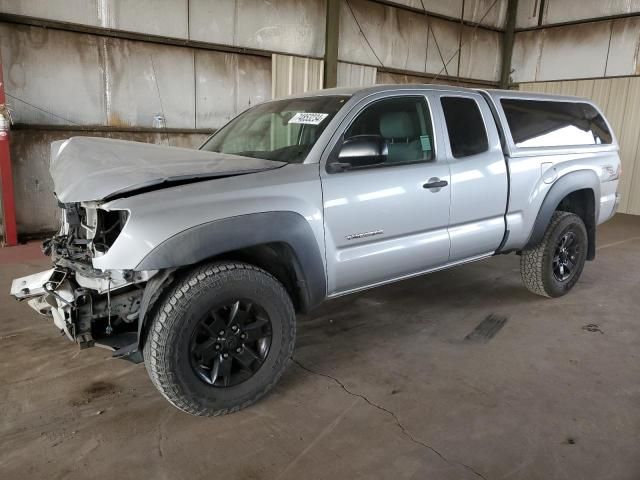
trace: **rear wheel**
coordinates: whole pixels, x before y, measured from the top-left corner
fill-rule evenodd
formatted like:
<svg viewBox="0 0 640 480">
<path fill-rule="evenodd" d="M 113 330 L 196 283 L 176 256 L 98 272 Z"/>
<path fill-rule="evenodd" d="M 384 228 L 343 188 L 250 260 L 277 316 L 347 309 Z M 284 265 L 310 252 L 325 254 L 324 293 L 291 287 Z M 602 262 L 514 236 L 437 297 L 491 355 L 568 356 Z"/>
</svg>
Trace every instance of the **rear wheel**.
<svg viewBox="0 0 640 480">
<path fill-rule="evenodd" d="M 523 251 L 520 260 L 521 275 L 524 285 L 531 291 L 539 295 L 550 297 L 559 297 L 571 290 L 578 280 L 582 272 L 586 258 L 588 242 L 586 228 L 581 218 L 572 213 L 559 211 L 554 213 L 541 242 L 536 248 Z"/>
<path fill-rule="evenodd" d="M 267 272 L 251 265 L 240 263 L 214 263 L 196 268 L 176 283 L 158 308 L 149 330 L 144 348 L 145 364 L 152 381 L 161 393 L 177 408 L 194 415 L 216 416 L 236 411 L 253 403 L 269 391 L 281 376 L 293 351 L 295 334 L 295 311 L 285 288 Z"/>
</svg>

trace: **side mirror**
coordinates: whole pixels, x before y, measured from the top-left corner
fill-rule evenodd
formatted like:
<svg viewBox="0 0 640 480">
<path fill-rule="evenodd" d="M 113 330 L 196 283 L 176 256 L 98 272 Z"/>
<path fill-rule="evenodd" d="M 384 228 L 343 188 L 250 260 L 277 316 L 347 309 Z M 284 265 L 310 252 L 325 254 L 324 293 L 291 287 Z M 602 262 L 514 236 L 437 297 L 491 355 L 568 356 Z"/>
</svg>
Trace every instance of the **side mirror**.
<svg viewBox="0 0 640 480">
<path fill-rule="evenodd" d="M 341 146 L 338 155 L 338 161 L 329 165 L 334 172 L 347 170 L 353 168 L 377 165 L 383 163 L 387 160 L 388 150 L 387 142 L 382 136 L 376 135 L 357 135 L 345 140 Z"/>
</svg>

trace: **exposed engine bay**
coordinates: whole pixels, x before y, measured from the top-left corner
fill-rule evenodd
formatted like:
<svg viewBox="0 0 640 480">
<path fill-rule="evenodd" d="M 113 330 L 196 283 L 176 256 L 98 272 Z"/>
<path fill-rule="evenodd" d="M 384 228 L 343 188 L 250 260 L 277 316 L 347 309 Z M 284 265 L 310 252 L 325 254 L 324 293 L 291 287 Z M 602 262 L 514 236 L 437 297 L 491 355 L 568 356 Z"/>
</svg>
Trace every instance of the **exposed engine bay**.
<svg viewBox="0 0 640 480">
<path fill-rule="evenodd" d="M 77 342 L 82 349 L 97 345 L 116 350 L 137 340 L 138 321 L 145 284 L 157 271 L 136 272 L 131 270 L 98 270 L 93 267 L 92 259 L 105 254 L 120 233 L 128 218 L 128 211 L 107 211 L 99 208 L 99 204 L 92 202 L 60 204 L 62 215 L 61 229 L 55 236 L 43 242 L 43 253 L 52 258 L 53 268 L 47 271 L 14 280 L 11 293 L 21 300 L 28 300 L 29 305 L 41 314 L 51 318 L 57 327 L 71 340 Z"/>
</svg>

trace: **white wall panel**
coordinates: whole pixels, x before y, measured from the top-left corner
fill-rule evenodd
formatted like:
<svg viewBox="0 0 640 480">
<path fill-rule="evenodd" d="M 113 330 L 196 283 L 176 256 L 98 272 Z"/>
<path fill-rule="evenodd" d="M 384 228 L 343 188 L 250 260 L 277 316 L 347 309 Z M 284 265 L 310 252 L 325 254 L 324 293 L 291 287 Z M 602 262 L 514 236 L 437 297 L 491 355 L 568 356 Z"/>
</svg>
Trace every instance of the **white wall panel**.
<svg viewBox="0 0 640 480">
<path fill-rule="evenodd" d="M 427 17 L 421 14 L 410 12 L 364 0 L 350 0 L 349 4 L 343 1 L 341 10 L 340 23 L 339 56 L 340 60 L 377 66 L 383 65 L 389 67 L 418 71 L 424 71 L 427 40 Z"/>
<path fill-rule="evenodd" d="M 619 143 L 623 171 L 619 190 L 622 194 L 622 199 L 618 212 L 640 215 L 640 77 L 587 80 L 520 84 L 520 90 L 575 95 L 592 99 L 603 110 L 613 129 Z"/>
<path fill-rule="evenodd" d="M 508 0 L 465 0 L 464 7 L 464 20 L 482 24 L 498 28 L 503 28 L 505 24 Z"/>
<path fill-rule="evenodd" d="M 337 87 L 362 87 L 376 84 L 377 67 L 374 67 L 351 64 L 343 62 L 338 62 L 337 81 Z"/>
<path fill-rule="evenodd" d="M 516 33 L 512 60 L 513 78 L 515 82 L 543 81 L 594 77 L 635 75 L 640 73 L 638 58 L 640 45 L 640 17 L 626 18 L 528 31 Z"/>
<path fill-rule="evenodd" d="M 396 0 L 391 3 L 394 3 L 411 7 L 418 9 L 423 9 L 423 3 L 426 11 L 454 18 L 460 18 L 462 14 L 462 6 L 463 0 L 451 0 L 449 1 L 435 0 L 413 0 Z"/>
<path fill-rule="evenodd" d="M 609 50 L 609 44 L 612 30 L 610 21 L 599 22 L 516 33 L 515 38 L 512 65 L 514 72 L 512 76 L 515 82 L 545 81 L 550 80 L 601 77 L 605 75 Z M 621 67 L 618 63 L 614 68 L 619 71 Z M 613 56 L 617 56 L 619 52 L 613 52 Z"/>
<path fill-rule="evenodd" d="M 196 128 L 219 128 L 241 112 L 254 105 L 262 102 L 271 98 L 271 59 L 267 58 L 241 55 L 236 54 L 201 50 L 196 50 L 195 54 L 196 88 Z"/>
<path fill-rule="evenodd" d="M 189 12 L 190 10 L 189 39 L 194 40 L 219 44 L 232 45 L 236 45 L 237 4 L 237 0 L 216 0 L 215 2 L 207 0 L 190 0 Z"/>
<path fill-rule="evenodd" d="M 103 75 L 103 91 L 106 119 L 105 124 L 111 126 L 132 126 L 153 127 L 154 115 L 162 114 L 167 128 L 195 128 L 194 79 L 193 58 L 192 49 L 102 37 L 98 39 L 101 58 L 100 70 Z"/>
<path fill-rule="evenodd" d="M 458 52 L 462 35 L 464 72 L 462 76 L 471 75 L 475 78 L 486 80 L 497 80 L 500 66 L 501 33 L 469 27 L 462 27 L 459 23 L 423 15 L 419 13 L 401 10 L 365 0 L 350 0 L 348 4 L 343 1 L 340 22 L 340 34 L 339 57 L 341 61 L 410 71 L 420 73 L 430 73 L 450 76 L 454 77 L 458 75 Z"/>
<path fill-rule="evenodd" d="M 320 60 L 283 55 L 274 54 L 272 57 L 272 98 L 281 98 L 289 95 L 302 93 L 321 89 L 323 84 L 323 68 L 324 62 Z"/>
<path fill-rule="evenodd" d="M 496 2 L 493 0 L 464 0 L 464 20 L 481 24 L 497 28 L 503 28 L 505 22 L 508 0 L 499 0 Z M 394 0 L 389 3 L 394 3 L 421 10 L 424 6 L 425 11 L 453 18 L 462 18 L 463 0 L 453 0 L 449 1 L 435 0 Z"/>
<path fill-rule="evenodd" d="M 190 0 L 190 23 L 191 39 L 201 41 L 270 51 L 285 52 L 305 56 L 320 57 L 324 56 L 325 13 L 326 5 L 324 0 L 307 1 L 303 0 L 273 0 L 269 1 L 251 0 Z"/>
<path fill-rule="evenodd" d="M 573 78 L 600 77 L 604 75 L 609 44 L 610 26 L 608 22 L 599 22 L 591 24 L 585 24 L 545 30 L 544 35 L 537 80 L 569 79 Z"/>
<path fill-rule="evenodd" d="M 640 0 L 546 0 L 542 20 L 542 25 L 551 25 L 561 23 L 586 20 L 640 12 Z M 516 28 L 528 28 L 538 26 L 540 0 L 519 0 L 516 23 Z"/>
<path fill-rule="evenodd" d="M 537 26 L 538 22 L 539 14 L 540 0 L 518 0 L 518 5 L 516 17 L 516 28 L 527 28 Z"/>
<path fill-rule="evenodd" d="M 612 21 L 611 39 L 606 71 L 606 76 L 635 75 L 640 74 L 640 67 L 638 64 L 638 52 L 640 44 L 640 17 L 631 17 L 629 18 L 619 19 Z"/>
<path fill-rule="evenodd" d="M 93 0 L 96 4 L 99 26 L 117 29 L 178 38 L 188 38 L 188 0 Z"/>
<path fill-rule="evenodd" d="M 517 33 L 514 41 L 512 57 L 512 68 L 513 72 L 511 76 L 514 82 L 530 82 L 538 79 L 538 73 L 540 58 L 542 51 L 543 40 L 545 30 L 539 31 L 532 31 Z"/>
<path fill-rule="evenodd" d="M 103 83 L 104 72 L 101 68 L 99 37 L 7 24 L 0 24 L 0 45 L 4 72 L 5 88 L 15 122 L 39 124 L 103 124 L 106 120 Z M 43 111 L 54 112 L 53 116 Z"/>
<path fill-rule="evenodd" d="M 66 22 L 151 34 L 182 38 L 187 38 L 187 20 L 188 0 L 45 0 L 0 0 L 0 11 L 8 13 Z"/>
<path fill-rule="evenodd" d="M 97 7 L 96 0 L 0 0 L 0 11 L 7 13 L 41 18 L 96 26 L 98 23 Z"/>
<path fill-rule="evenodd" d="M 455 26 L 450 22 L 434 18 L 429 19 L 430 34 L 428 38 L 427 45 L 426 68 L 422 70 L 425 73 L 431 73 L 443 75 L 454 76 L 458 76 L 458 61 L 460 41 L 460 26 Z M 444 66 L 446 63 L 446 70 Z"/>
<path fill-rule="evenodd" d="M 550 24 L 566 22 L 603 17 L 636 12 L 640 12 L 640 0 L 547 0 L 545 11 L 543 17 L 543 24 Z"/>
<path fill-rule="evenodd" d="M 502 33 L 465 26 L 463 30 L 462 41 L 462 48 L 460 52 L 460 76 L 466 78 L 493 81 L 499 80 L 500 74 L 502 51 Z"/>
<path fill-rule="evenodd" d="M 458 49 L 459 37 L 459 26 L 454 22 L 444 20 L 429 18 L 422 14 L 409 12 L 363 0 L 350 0 L 349 4 L 343 1 L 340 20 L 339 58 L 343 61 L 378 66 L 382 66 L 419 72 L 427 70 L 437 72 L 443 68 L 443 63 L 437 52 L 436 42 L 442 52 L 445 59 Z M 457 61 L 453 61 L 448 69 L 451 76 L 457 74 Z M 429 34 L 429 22 L 432 26 L 434 34 Z"/>
</svg>

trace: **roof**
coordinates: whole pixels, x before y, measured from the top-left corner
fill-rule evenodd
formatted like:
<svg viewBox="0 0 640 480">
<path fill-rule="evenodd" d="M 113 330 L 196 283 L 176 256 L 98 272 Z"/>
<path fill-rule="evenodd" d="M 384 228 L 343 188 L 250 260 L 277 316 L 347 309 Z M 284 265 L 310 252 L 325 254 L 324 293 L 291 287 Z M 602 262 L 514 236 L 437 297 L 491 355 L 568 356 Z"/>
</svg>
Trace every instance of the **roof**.
<svg viewBox="0 0 640 480">
<path fill-rule="evenodd" d="M 581 97 L 555 95 L 513 90 L 489 89 L 481 88 L 475 89 L 464 87 L 439 84 L 382 84 L 378 85 L 361 87 L 342 87 L 311 91 L 300 94 L 291 95 L 289 98 L 335 95 L 356 96 L 363 97 L 375 93 L 387 91 L 414 90 L 427 90 L 457 92 L 486 92 L 494 98 L 504 97 L 562 101 L 574 101 Z M 589 99 L 580 99 L 590 103 L 592 103 Z"/>
</svg>

